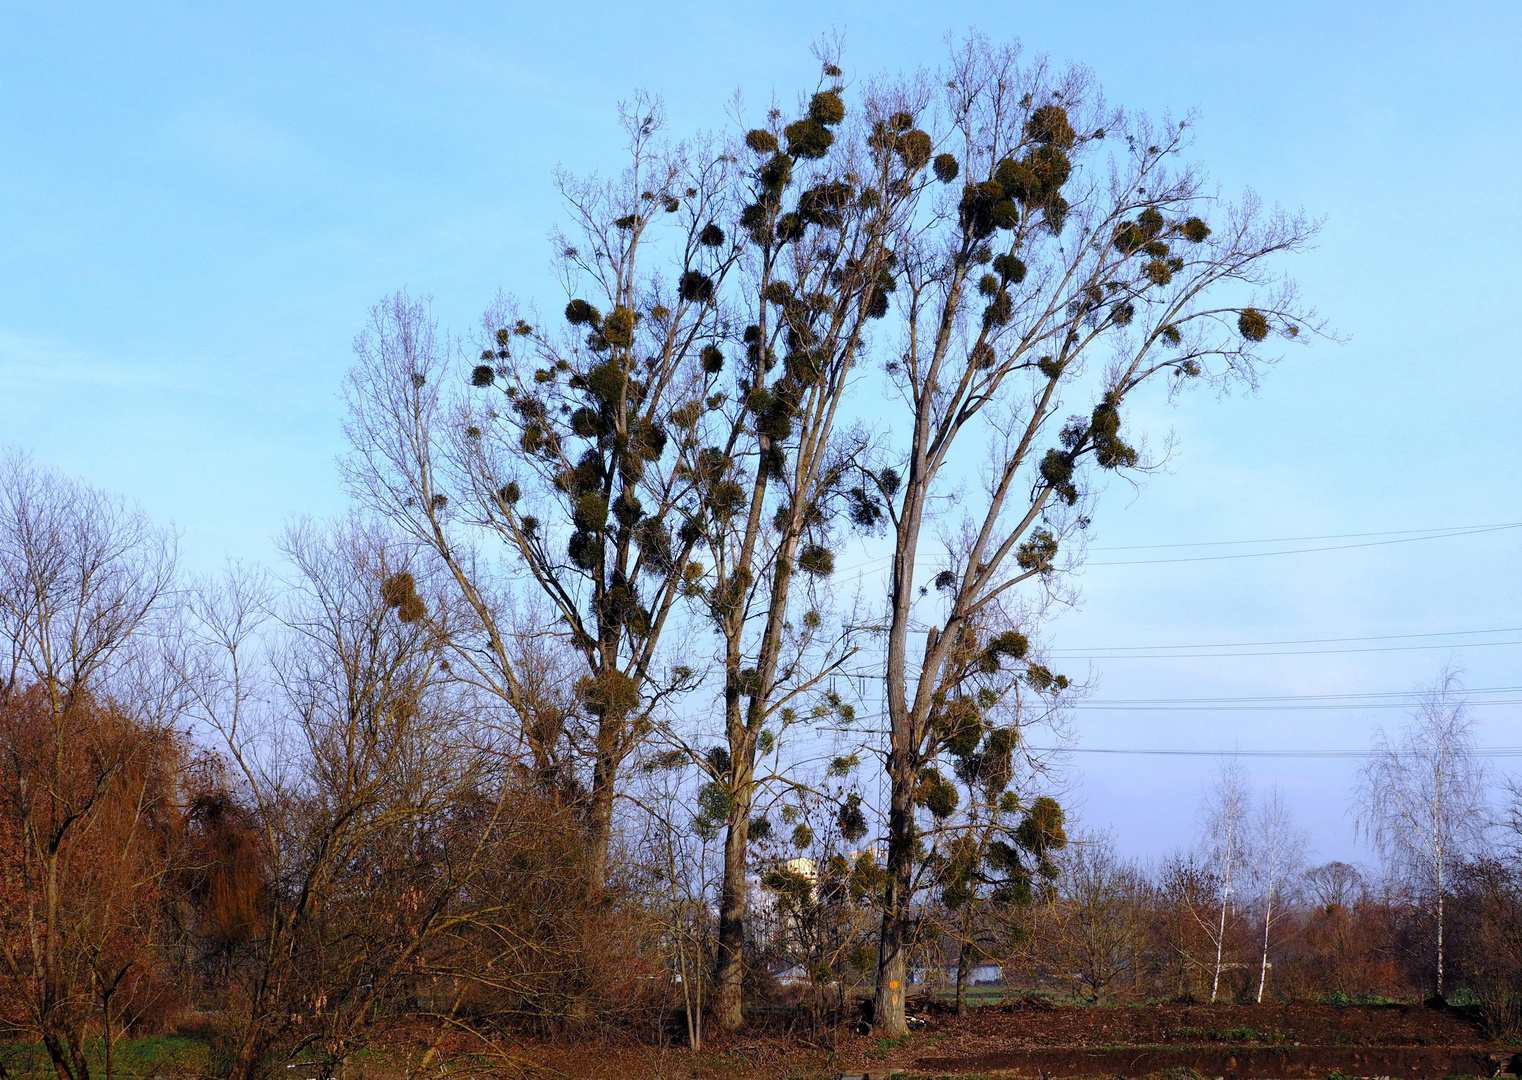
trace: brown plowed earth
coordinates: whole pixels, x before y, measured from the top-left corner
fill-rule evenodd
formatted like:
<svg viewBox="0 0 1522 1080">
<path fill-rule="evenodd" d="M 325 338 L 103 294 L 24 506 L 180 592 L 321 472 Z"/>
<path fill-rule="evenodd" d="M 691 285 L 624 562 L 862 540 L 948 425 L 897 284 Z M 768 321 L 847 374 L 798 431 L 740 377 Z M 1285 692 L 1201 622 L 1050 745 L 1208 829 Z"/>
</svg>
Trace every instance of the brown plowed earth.
<svg viewBox="0 0 1522 1080">
<path fill-rule="evenodd" d="M 938 1009 L 925 1015 L 931 1025 L 953 1024 L 964 1038 L 994 1038 L 1028 1048 L 1054 1045 L 1100 1047 L 1214 1043 L 1282 1045 L 1297 1042 L 1306 1045 L 1471 1046 L 1484 1042 L 1473 1023 L 1457 1010 L 1429 1008 L 1417 1005 L 1338 1006 L 1313 1003 L 1246 1005 L 1190 1005 L 1172 1004 L 1112 1007 L 1050 1006 L 1037 1001 L 973 1008 L 959 1023 Z M 1249 1031 L 1264 1038 L 1249 1038 Z"/>
<path fill-rule="evenodd" d="M 1412 1006 L 1336 1006 L 1292 1004 L 1279 1006 L 1163 1005 L 1127 1008 L 1089 1008 L 1019 1005 L 978 1009 L 959 1022 L 927 1015 L 928 1046 L 911 1060 L 914 1070 L 942 1074 L 995 1072 L 1036 1077 L 1115 1076 L 1132 1077 L 1188 1069 L 1207 1077 L 1261 1078 L 1324 1077 L 1337 1070 L 1349 1076 L 1439 1078 L 1456 1075 L 1488 1076 L 1513 1064 L 1514 1049 L 1489 1045 L 1461 1012 Z"/>
<path fill-rule="evenodd" d="M 1455 1076 L 1489 1077 L 1508 1060 L 1506 1056 L 1490 1053 L 1486 1048 L 1462 1049 L 1403 1047 L 1316 1047 L 1237 1049 L 1180 1047 L 1164 1049 L 1005 1051 L 969 1057 L 921 1057 L 914 1062 L 915 1069 L 940 1075 L 998 1073 L 1002 1075 L 1037 1077 L 1140 1077 L 1189 1069 L 1203 1076 L 1251 1080 L 1258 1078 L 1323 1078 L 1335 1071 L 1351 1077 L 1406 1077 L 1433 1080 Z"/>
<path fill-rule="evenodd" d="M 1418 1006 L 1336 1006 L 1310 1003 L 1254 1006 L 1173 1004 L 1111 1007 L 1052 1006 L 1038 1001 L 977 1007 L 959 1019 L 945 1006 L 917 1007 L 919 1021 L 903 1041 L 840 1031 L 837 1045 L 827 1034 L 814 1040 L 759 1022 L 740 1035 L 710 1040 L 701 1053 L 608 1040 L 523 1047 L 526 1056 L 551 1075 L 586 1080 L 616 1077 L 632 1080 L 779 1080 L 869 1076 L 876 1080 L 903 1073 L 913 1078 L 975 1076 L 1138 1078 L 1149 1075 L 1172 1080 L 1191 1078 L 1246 1080 L 1305 1078 L 1320 1080 L 1337 1071 L 1348 1077 L 1387 1077 L 1391 1080 L 1433 1080 L 1453 1076 L 1489 1077 L 1499 1069 L 1518 1072 L 1518 1047 L 1491 1043 L 1462 1012 Z"/>
</svg>

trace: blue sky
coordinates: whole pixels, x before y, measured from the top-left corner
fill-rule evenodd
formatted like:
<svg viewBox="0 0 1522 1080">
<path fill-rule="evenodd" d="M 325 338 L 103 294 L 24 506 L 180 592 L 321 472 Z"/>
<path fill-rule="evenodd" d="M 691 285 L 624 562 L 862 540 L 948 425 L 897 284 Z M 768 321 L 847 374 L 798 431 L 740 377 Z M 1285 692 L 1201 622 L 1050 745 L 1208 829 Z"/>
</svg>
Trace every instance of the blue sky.
<svg viewBox="0 0 1522 1080">
<path fill-rule="evenodd" d="M 920 4 L 618 5 L 60 5 L 10 2 L 0 12 L 0 441 L 132 498 L 180 531 L 187 566 L 209 570 L 227 556 L 268 558 L 270 537 L 292 515 L 338 510 L 339 384 L 367 306 L 398 287 L 433 296 L 442 323 L 467 328 L 498 288 L 556 301 L 544 236 L 557 218 L 551 172 L 617 166 L 614 103 L 638 87 L 664 94 L 674 131 L 718 127 L 737 87 L 754 111 L 813 82 L 810 40 L 838 29 L 853 77 L 936 63 L 946 32 L 966 29 L 941 7 Z M 1150 3 L 981 5 L 976 28 L 1094 68 L 1113 102 L 1148 111 L 1200 109 L 1196 156 L 1230 193 L 1244 188 L 1327 219 L 1319 247 L 1294 267 L 1308 296 L 1349 340 L 1291 353 L 1256 395 L 1151 406 L 1141 421 L 1177 431 L 1180 447 L 1168 474 L 1110 492 L 1095 521 L 1097 547 L 1430 529 L 1522 520 L 1516 380 L 1522 140 L 1516 123 L 1522 8 L 1512 5 Z M 1078 655 L 1095 647 L 1371 637 L 1521 627 L 1517 530 L 1275 557 L 1088 568 L 1083 609 L 1058 625 L 1053 643 Z M 1522 640 L 1519 633 L 1299 646 L 1311 655 L 1094 660 L 1098 699 L 1405 691 L 1452 659 L 1476 688 L 1522 685 L 1522 646 L 1451 647 L 1457 642 Z M 1398 711 L 1178 712 L 1088 710 L 1075 715 L 1081 745 L 1210 749 L 1358 749 Z M 1154 854 L 1187 839 L 1211 760 L 1080 757 L 1073 797 L 1090 825 L 1114 828 L 1126 848 Z M 1258 782 L 1278 781 L 1295 795 L 1323 858 L 1355 855 L 1346 803 L 1350 762 L 1296 759 L 1249 762 Z M 1484 745 L 1522 745 L 1517 706 L 1482 707 Z M 1095 552 L 1094 562 L 1236 551 Z"/>
</svg>

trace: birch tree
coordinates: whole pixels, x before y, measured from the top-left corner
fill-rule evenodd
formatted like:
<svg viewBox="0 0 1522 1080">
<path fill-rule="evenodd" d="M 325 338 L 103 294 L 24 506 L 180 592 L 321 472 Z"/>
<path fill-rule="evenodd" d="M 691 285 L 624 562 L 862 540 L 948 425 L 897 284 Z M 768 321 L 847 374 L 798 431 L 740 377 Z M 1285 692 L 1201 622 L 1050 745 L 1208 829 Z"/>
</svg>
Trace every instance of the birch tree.
<svg viewBox="0 0 1522 1080">
<path fill-rule="evenodd" d="M 1249 874 L 1261 911 L 1262 935 L 1260 967 L 1256 1001 L 1262 1003 L 1269 969 L 1269 955 L 1273 928 L 1284 920 L 1290 909 L 1285 895 L 1287 887 L 1302 867 L 1308 840 L 1303 830 L 1296 825 L 1293 815 L 1276 783 L 1253 814 L 1251 845 L 1255 856 L 1249 865 Z"/>
<path fill-rule="evenodd" d="M 1357 830 L 1369 840 L 1394 869 L 1416 887 L 1434 925 L 1434 993 L 1442 998 L 1445 984 L 1444 957 L 1445 904 L 1452 868 L 1477 839 L 1484 811 L 1484 768 L 1474 756 L 1474 721 L 1457 671 L 1445 669 L 1432 684 L 1418 692 L 1416 707 L 1405 726 L 1393 738 L 1381 728 L 1376 734 L 1373 749 L 1360 774 L 1357 790 Z"/>
<path fill-rule="evenodd" d="M 1251 796 L 1239 759 L 1231 758 L 1222 761 L 1204 808 L 1204 825 L 1207 862 L 1219 887 L 1218 922 L 1209 934 L 1215 950 L 1210 1001 L 1217 1001 L 1225 956 L 1229 913 L 1234 889 L 1240 876 L 1240 868 L 1246 859 L 1249 839 Z"/>
</svg>

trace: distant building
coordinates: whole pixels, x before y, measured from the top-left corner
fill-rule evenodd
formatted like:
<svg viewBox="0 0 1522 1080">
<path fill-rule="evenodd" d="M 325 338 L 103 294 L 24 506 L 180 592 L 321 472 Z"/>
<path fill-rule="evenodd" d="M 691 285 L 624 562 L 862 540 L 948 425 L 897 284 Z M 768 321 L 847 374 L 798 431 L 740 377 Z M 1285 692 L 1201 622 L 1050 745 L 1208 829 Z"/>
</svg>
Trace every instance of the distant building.
<svg viewBox="0 0 1522 1080">
<path fill-rule="evenodd" d="M 785 870 L 799 875 L 817 883 L 818 877 L 816 861 L 811 858 L 805 857 L 795 857 L 781 863 L 781 868 Z"/>
<path fill-rule="evenodd" d="M 976 965 L 970 970 L 966 985 L 1002 985 L 1004 981 L 1001 968 L 998 964 L 986 961 Z M 957 975 L 957 964 L 952 964 L 948 969 L 948 977 L 951 982 L 955 982 Z"/>
</svg>

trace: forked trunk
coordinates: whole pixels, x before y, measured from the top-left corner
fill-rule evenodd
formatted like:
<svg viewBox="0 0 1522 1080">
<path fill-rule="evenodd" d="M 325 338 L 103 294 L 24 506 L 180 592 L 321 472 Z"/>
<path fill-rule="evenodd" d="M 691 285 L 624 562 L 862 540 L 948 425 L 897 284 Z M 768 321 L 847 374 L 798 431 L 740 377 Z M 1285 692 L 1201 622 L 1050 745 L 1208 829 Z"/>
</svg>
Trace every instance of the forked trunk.
<svg viewBox="0 0 1522 1080">
<path fill-rule="evenodd" d="M 89 1068 L 82 1051 L 82 1031 L 70 1030 L 62 1005 L 67 996 L 64 983 L 61 958 L 63 953 L 59 859 L 56 849 L 44 856 L 44 882 L 43 905 L 46 921 L 42 936 L 42 957 L 41 970 L 45 1008 L 43 1019 L 43 1041 L 59 1080 L 89 1080 Z"/>
<path fill-rule="evenodd" d="M 262 1055 L 259 1034 L 259 1018 L 255 1017 L 243 1039 L 228 1075 L 228 1080 L 252 1080 L 255 1074 L 258 1061 Z"/>
</svg>

